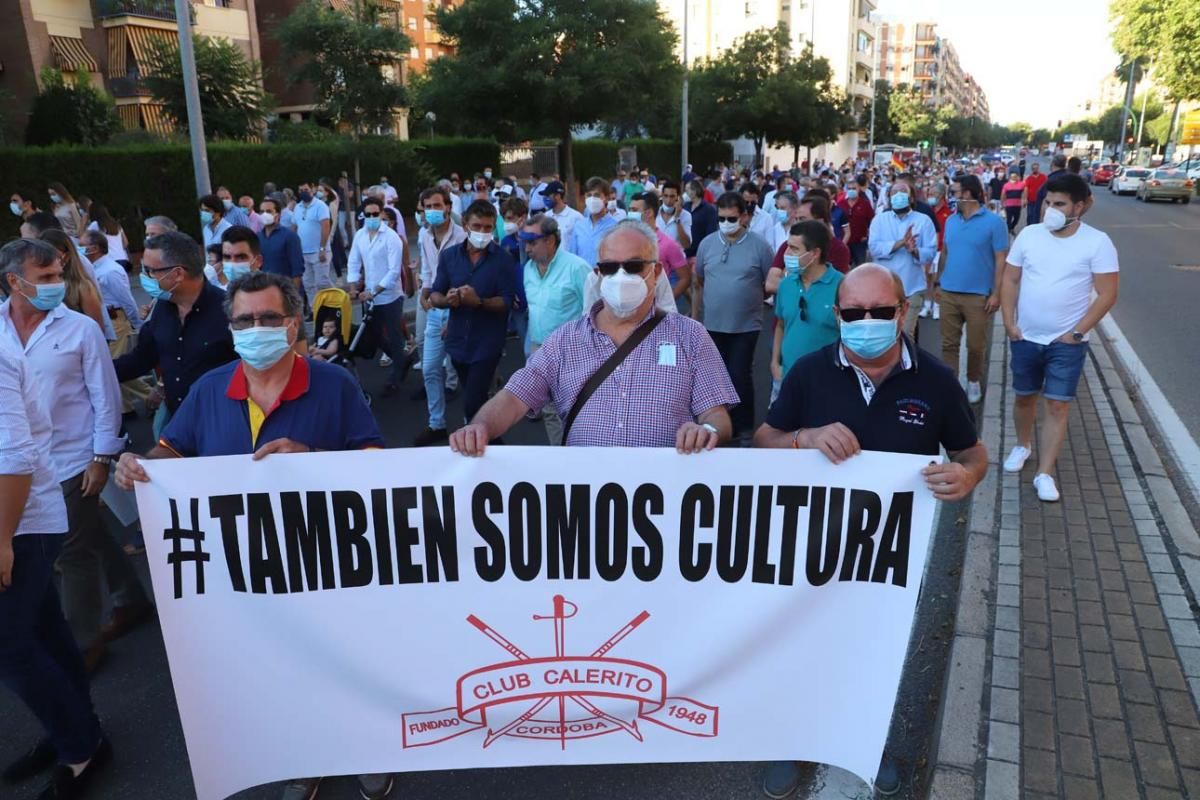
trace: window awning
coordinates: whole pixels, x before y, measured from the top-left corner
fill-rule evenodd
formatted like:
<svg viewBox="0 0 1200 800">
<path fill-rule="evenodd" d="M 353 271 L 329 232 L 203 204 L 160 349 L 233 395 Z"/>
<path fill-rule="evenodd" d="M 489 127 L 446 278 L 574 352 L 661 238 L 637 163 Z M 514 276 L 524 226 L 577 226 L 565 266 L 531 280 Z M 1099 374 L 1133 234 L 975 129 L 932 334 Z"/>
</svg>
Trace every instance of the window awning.
<svg viewBox="0 0 1200 800">
<path fill-rule="evenodd" d="M 153 61 L 152 56 L 157 42 L 164 42 L 178 47 L 178 34 L 172 31 L 129 25 L 126 32 L 127 37 L 137 63 L 140 74 L 145 75 L 153 74 Z"/>
<path fill-rule="evenodd" d="M 50 35 L 50 40 L 56 64 L 62 70 L 66 72 L 74 72 L 80 69 L 89 72 L 100 72 L 97 61 L 87 50 L 82 40 L 83 39 Z"/>
</svg>

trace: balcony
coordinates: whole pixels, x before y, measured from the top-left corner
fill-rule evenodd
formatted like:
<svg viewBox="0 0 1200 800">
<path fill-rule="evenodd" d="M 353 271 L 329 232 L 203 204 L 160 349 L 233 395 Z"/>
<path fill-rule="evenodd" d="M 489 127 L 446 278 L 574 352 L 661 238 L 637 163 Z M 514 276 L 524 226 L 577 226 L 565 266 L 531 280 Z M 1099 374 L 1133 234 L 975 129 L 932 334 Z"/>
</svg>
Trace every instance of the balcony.
<svg viewBox="0 0 1200 800">
<path fill-rule="evenodd" d="M 96 0 L 96 19 L 106 19 L 123 16 L 134 16 L 175 22 L 176 17 L 174 0 Z"/>
<path fill-rule="evenodd" d="M 112 95 L 116 98 L 149 97 L 153 95 L 140 81 L 136 75 L 117 78 L 109 78 L 109 88 Z"/>
</svg>

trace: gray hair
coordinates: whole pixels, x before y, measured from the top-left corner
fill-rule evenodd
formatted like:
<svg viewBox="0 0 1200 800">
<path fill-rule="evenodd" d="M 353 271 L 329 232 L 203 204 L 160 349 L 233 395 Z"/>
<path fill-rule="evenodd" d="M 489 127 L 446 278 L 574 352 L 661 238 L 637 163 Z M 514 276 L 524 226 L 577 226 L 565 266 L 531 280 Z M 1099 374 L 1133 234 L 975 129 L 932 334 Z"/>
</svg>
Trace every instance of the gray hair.
<svg viewBox="0 0 1200 800">
<path fill-rule="evenodd" d="M 604 249 L 609 239 L 621 234 L 630 233 L 635 233 L 639 235 L 645 240 L 645 244 L 652 254 L 652 258 L 657 262 L 659 256 L 657 235 L 654 229 L 641 220 L 626 219 L 607 229 L 601 234 L 597 244 L 597 254 Z"/>
<path fill-rule="evenodd" d="M 536 227 L 540 234 L 554 237 L 557 245 L 561 245 L 562 240 L 560 227 L 554 218 L 544 213 L 537 213 L 523 225 L 526 227 Z"/>
<path fill-rule="evenodd" d="M 228 285 L 223 305 L 226 317 L 231 319 L 233 315 L 233 306 L 236 295 L 241 292 L 252 293 L 266 290 L 272 287 L 278 288 L 282 296 L 283 311 L 285 318 L 298 317 L 302 311 L 302 300 L 294 282 L 279 275 L 258 270 L 235 280 Z"/>
<path fill-rule="evenodd" d="M 99 231 L 90 230 L 85 232 L 80 236 L 81 241 L 84 245 L 93 244 L 105 254 L 109 253 L 109 244 L 106 236 Z"/>
<path fill-rule="evenodd" d="M 144 226 L 156 225 L 163 228 L 168 231 L 177 231 L 178 227 L 174 221 L 166 216 L 158 215 L 146 218 L 144 222 Z"/>
<path fill-rule="evenodd" d="M 800 201 L 798 196 L 794 191 L 788 190 L 778 192 L 775 196 L 776 200 L 781 199 L 785 200 L 790 208 L 795 208 L 798 206 Z"/>
<path fill-rule="evenodd" d="M 23 238 L 11 241 L 0 248 L 0 287 L 7 296 L 8 290 L 7 275 L 11 273 L 23 278 L 23 274 L 27 263 L 32 260 L 37 268 L 49 266 L 59 261 L 59 253 L 54 246 L 43 240 Z"/>
<path fill-rule="evenodd" d="M 178 231 L 169 231 L 150 237 L 145 241 L 145 250 L 158 250 L 162 252 L 165 265 L 170 267 L 179 266 L 183 268 L 188 276 L 193 278 L 202 276 L 205 263 L 205 258 L 201 247 L 190 237 Z"/>
</svg>

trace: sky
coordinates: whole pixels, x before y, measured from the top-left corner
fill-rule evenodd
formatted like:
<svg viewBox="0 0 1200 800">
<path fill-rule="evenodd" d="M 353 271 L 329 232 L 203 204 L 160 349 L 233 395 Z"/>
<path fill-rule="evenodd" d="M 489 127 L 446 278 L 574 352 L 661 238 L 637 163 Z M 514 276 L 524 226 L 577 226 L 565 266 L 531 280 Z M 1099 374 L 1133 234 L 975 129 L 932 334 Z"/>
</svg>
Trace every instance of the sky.
<svg viewBox="0 0 1200 800">
<path fill-rule="evenodd" d="M 1108 0 L 1075 0 L 1070 3 L 1056 3 L 1045 0 L 1005 0 L 998 2 L 951 0 L 877 0 L 878 12 L 887 20 L 936 22 L 938 35 L 952 41 L 964 71 L 972 73 L 987 95 L 992 121 L 1007 124 L 1023 121 L 1038 127 L 1053 128 L 1059 119 L 1067 122 L 1077 104 L 1096 92 L 1102 79 L 1120 63 L 1109 38 Z M 1047 48 L 1069 46 L 1069 51 L 1054 56 Z"/>
</svg>

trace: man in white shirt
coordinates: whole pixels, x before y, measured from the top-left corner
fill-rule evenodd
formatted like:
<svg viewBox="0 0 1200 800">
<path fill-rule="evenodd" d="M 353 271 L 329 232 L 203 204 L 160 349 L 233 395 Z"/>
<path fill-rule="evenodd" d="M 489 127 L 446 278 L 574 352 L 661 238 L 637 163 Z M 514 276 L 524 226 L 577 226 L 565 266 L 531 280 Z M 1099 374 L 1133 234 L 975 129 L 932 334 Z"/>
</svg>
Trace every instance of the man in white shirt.
<svg viewBox="0 0 1200 800">
<path fill-rule="evenodd" d="M 773 250 L 777 251 L 789 241 L 792 226 L 800 221 L 800 200 L 796 193 L 790 190 L 783 190 L 773 194 L 773 204 L 771 209 L 776 221 L 771 242 Z"/>
<path fill-rule="evenodd" d="M 364 227 L 355 234 L 348 260 L 347 282 L 351 287 L 351 299 L 372 302 L 368 328 L 392 361 L 391 376 L 383 391 L 384 398 L 392 396 L 406 376 L 411 363 L 405 349 L 406 343 L 403 337 L 403 295 L 399 285 L 404 259 L 403 243 L 395 230 L 382 224 L 383 208 L 377 199 L 368 199 L 363 206 Z"/>
<path fill-rule="evenodd" d="M 529 198 L 530 215 L 548 209 L 548 202 L 543 193 L 549 185 L 547 181 L 543 181 L 537 172 L 531 173 L 530 184 L 531 190 Z"/>
<path fill-rule="evenodd" d="M 692 244 L 692 218 L 690 213 L 684 206 L 680 184 L 672 179 L 663 182 L 661 189 L 661 202 L 659 212 L 656 219 L 656 228 L 675 240 L 683 250 L 687 250 Z"/>
<path fill-rule="evenodd" d="M 1046 399 L 1046 416 L 1040 428 L 1038 465 L 1033 482 L 1040 500 L 1052 502 L 1060 498 L 1052 473 L 1067 432 L 1068 414 L 1087 355 L 1089 333 L 1114 306 L 1119 293 L 1118 256 L 1109 236 L 1081 221 L 1091 204 L 1090 188 L 1079 175 L 1067 173 L 1049 180 L 1045 186 L 1046 200 L 1041 223 L 1024 227 L 1009 249 L 1001 291 L 1001 301 L 1005 327 L 1010 340 L 1011 368 L 1015 398 L 1014 409 L 1017 443 L 1004 462 L 1005 472 L 1019 472 L 1032 452 L 1032 436 L 1039 394 Z"/>
<path fill-rule="evenodd" d="M 120 391 L 110 355 L 101 332 L 90 318 L 64 307 L 63 268 L 53 247 L 43 242 L 23 241 L 5 247 L 6 256 L 0 263 L 0 284 L 10 301 L 0 306 L 0 338 L 24 353 L 32 373 L 36 374 L 53 427 L 49 457 L 66 502 L 69 530 L 56 564 L 61 574 L 65 611 L 90 672 L 103 656 L 107 632 L 101 628 L 102 586 L 107 583 L 115 609 L 114 623 L 143 618 L 150 605 L 125 552 L 105 530 L 98 502 L 113 460 L 125 446 L 121 436 Z"/>
<path fill-rule="evenodd" d="M 380 176 L 379 186 L 383 196 L 385 204 L 390 207 L 394 207 L 398 194 L 397 190 L 390 184 L 387 176 Z M 303 185 L 300 190 L 303 191 L 304 187 Z"/>
<path fill-rule="evenodd" d="M 420 298 L 417 315 L 417 328 L 421 353 L 421 362 L 429 419 L 424 437 L 431 440 L 439 430 L 444 435 L 446 429 L 445 412 L 445 398 L 447 389 L 456 390 L 459 379 L 446 352 L 443 334 L 449 322 L 449 310 L 433 308 L 430 298 L 441 252 L 461 243 L 467 239 L 466 231 L 450 217 L 450 193 L 440 184 L 422 192 L 420 201 L 427 224 L 418 234 L 418 247 L 420 254 Z"/>
<path fill-rule="evenodd" d="M 215 193 L 201 197 L 198 202 L 202 232 L 202 244 L 205 249 L 214 244 L 220 245 L 221 234 L 232 225 L 224 219 L 225 211 L 223 202 Z"/>
<path fill-rule="evenodd" d="M 61 224 L 55 216 L 48 212 L 35 212 L 23 221 L 20 226 L 19 231 L 22 238 L 38 239 L 44 230 L 62 230 Z M 107 316 L 102 316 L 101 324 L 106 340 L 110 342 L 115 341 L 117 337 L 111 321 Z M 99 285 L 93 264 L 85 255 L 80 255 L 79 259 L 83 270 L 91 279 Z M 157 217 L 152 219 L 166 219 Z M 104 304 L 104 297 L 100 299 Z"/>
<path fill-rule="evenodd" d="M 756 234 L 769 244 L 775 240 L 774 228 L 776 223 L 773 215 L 766 212 L 760 205 L 761 190 L 754 182 L 746 182 L 739 189 L 739 193 L 742 197 L 746 207 L 746 213 L 749 218 L 748 231 Z"/>
<path fill-rule="evenodd" d="M 571 241 L 571 236 L 574 226 L 583 219 L 583 214 L 566 204 L 565 199 L 565 188 L 562 182 L 556 180 L 548 184 L 540 193 L 545 199 L 547 206 L 546 214 L 557 222 L 563 241 Z"/>
<path fill-rule="evenodd" d="M 0 591 L 0 682 L 11 688 L 43 727 L 44 739 L 4 770 L 5 781 L 22 781 L 54 766 L 53 783 L 65 792 L 54 797 L 71 796 L 108 763 L 112 754 L 93 708 L 85 668 L 63 614 L 54 579 L 54 563 L 68 526 L 66 508 L 50 462 L 51 424 L 43 392 L 20 350 L 0 337 L 0 443 Z M 12 258 L 23 258 L 24 243 L 14 241 L 0 250 L 0 265 Z"/>
<path fill-rule="evenodd" d="M 292 213 L 292 225 L 300 239 L 304 266 L 303 285 L 308 305 L 311 306 L 316 293 L 331 286 L 329 255 L 329 239 L 332 225 L 328 204 L 314 196 L 312 184 L 304 182 L 299 185 L 298 201 Z M 387 187 L 381 187 L 385 196 Z"/>
<path fill-rule="evenodd" d="M 901 278 L 910 308 L 920 308 L 923 302 L 926 269 L 937 255 L 937 236 L 932 221 L 927 215 L 913 210 L 913 200 L 907 182 L 897 182 L 891 188 L 889 198 L 889 211 L 877 214 L 872 220 L 868 235 L 868 247 L 872 260 L 887 267 Z M 914 335 L 918 315 L 913 313 L 905 315 L 904 331 L 910 338 Z"/>
<path fill-rule="evenodd" d="M 84 254 L 94 267 L 97 281 L 107 315 L 113 326 L 116 338 L 108 343 L 110 354 L 114 359 L 133 349 L 137 331 L 142 327 L 142 320 L 131 290 L 128 274 L 122 266 L 108 255 L 108 240 L 100 231 L 88 231 L 80 238 Z M 139 378 L 121 384 L 122 412 L 127 414 L 133 411 L 135 398 L 145 401 L 149 394 L 149 387 Z"/>
</svg>

